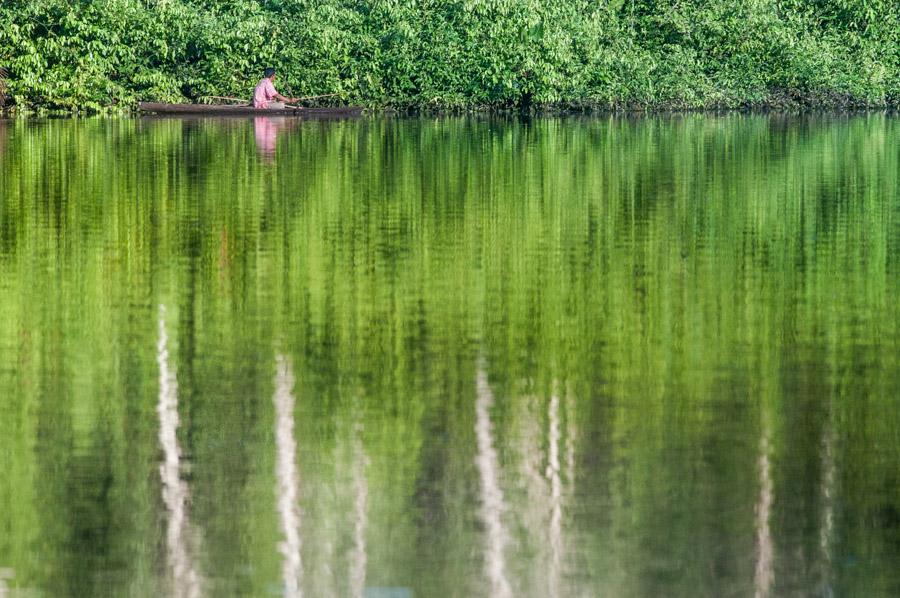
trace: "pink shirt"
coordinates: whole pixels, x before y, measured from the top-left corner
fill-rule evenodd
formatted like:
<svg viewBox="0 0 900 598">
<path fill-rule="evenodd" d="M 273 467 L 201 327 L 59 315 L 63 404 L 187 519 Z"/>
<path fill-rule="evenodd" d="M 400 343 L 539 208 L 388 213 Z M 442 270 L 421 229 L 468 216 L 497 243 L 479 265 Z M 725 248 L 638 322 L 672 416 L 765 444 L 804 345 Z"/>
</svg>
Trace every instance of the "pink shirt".
<svg viewBox="0 0 900 598">
<path fill-rule="evenodd" d="M 277 93 L 271 80 L 267 78 L 263 78 L 257 85 L 254 91 L 253 98 L 253 104 L 254 108 L 267 108 L 269 101 L 273 100 L 276 97 Z"/>
</svg>

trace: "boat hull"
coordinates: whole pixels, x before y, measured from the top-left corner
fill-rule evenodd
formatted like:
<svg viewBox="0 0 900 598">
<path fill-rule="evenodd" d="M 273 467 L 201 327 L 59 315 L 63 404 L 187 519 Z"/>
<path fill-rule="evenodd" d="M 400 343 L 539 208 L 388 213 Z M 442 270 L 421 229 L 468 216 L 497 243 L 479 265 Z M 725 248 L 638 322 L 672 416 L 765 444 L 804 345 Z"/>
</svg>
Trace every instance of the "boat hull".
<svg viewBox="0 0 900 598">
<path fill-rule="evenodd" d="M 160 114 L 183 115 L 232 116 L 286 116 L 304 118 L 342 118 L 360 116 L 364 109 L 358 106 L 269 109 L 260 109 L 249 106 L 188 104 L 176 104 L 141 102 L 138 105 L 140 111 L 147 113 Z"/>
</svg>

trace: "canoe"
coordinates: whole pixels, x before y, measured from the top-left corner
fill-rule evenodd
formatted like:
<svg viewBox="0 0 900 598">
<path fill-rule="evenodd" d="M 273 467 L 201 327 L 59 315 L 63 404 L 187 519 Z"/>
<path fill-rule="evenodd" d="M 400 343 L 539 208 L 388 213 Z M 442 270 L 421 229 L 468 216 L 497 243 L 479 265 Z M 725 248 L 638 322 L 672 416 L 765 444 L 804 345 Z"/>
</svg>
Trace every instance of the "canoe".
<svg viewBox="0 0 900 598">
<path fill-rule="evenodd" d="M 215 105 L 193 104 L 176 104 L 145 102 L 139 102 L 138 106 L 140 111 L 147 113 L 162 114 L 173 114 L 219 116 L 287 116 L 305 118 L 339 118 L 360 116 L 365 108 L 357 106 L 269 109 L 260 109 L 247 105 Z"/>
</svg>

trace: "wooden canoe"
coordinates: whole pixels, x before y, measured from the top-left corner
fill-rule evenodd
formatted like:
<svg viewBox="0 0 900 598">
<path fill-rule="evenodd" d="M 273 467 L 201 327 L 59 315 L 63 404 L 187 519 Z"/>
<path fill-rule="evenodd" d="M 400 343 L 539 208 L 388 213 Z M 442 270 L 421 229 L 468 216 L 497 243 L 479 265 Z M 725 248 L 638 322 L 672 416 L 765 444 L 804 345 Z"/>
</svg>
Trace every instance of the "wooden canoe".
<svg viewBox="0 0 900 598">
<path fill-rule="evenodd" d="M 179 115 L 234 116 L 287 116 L 305 118 L 340 118 L 360 116 L 364 109 L 358 106 L 300 108 L 268 109 L 258 109 L 248 105 L 216 105 L 194 104 L 176 104 L 145 102 L 139 102 L 138 106 L 140 111 L 147 113 Z"/>
</svg>

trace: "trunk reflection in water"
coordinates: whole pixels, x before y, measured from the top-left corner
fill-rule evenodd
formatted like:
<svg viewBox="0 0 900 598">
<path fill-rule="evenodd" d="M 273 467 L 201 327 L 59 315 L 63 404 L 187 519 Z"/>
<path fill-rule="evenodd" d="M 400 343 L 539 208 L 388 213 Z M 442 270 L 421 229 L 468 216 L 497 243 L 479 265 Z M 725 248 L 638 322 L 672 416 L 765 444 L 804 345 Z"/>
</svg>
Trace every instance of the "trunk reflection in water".
<svg viewBox="0 0 900 598">
<path fill-rule="evenodd" d="M 759 489 L 758 499 L 755 510 L 756 514 L 756 544 L 757 558 L 755 571 L 754 594 L 756 598 L 767 598 L 770 594 L 772 584 L 774 579 L 773 564 L 773 546 L 771 534 L 770 523 L 773 494 L 773 486 L 770 470 L 770 446 L 768 429 L 765 424 L 759 445 L 758 469 Z"/>
<path fill-rule="evenodd" d="M 555 598 L 562 595 L 560 584 L 561 576 L 561 565 L 563 557 L 562 516 L 562 488 L 560 476 L 560 470 L 559 447 L 560 443 L 559 398 L 555 392 L 551 397 L 548 410 L 548 421 L 549 431 L 547 476 L 550 484 L 550 503 L 551 507 L 549 534 L 550 557 L 549 564 L 549 595 Z"/>
<path fill-rule="evenodd" d="M 350 582 L 351 596 L 358 598 L 364 596 L 365 586 L 367 561 L 366 540 L 368 497 L 368 484 L 366 476 L 366 468 L 369 461 L 362 441 L 363 427 L 362 423 L 358 423 L 354 426 L 353 447 L 353 483 L 355 499 L 354 504 L 354 520 L 353 537 L 354 545 L 350 565 Z"/>
<path fill-rule="evenodd" d="M 502 491 L 499 484 L 500 468 L 496 449 L 494 448 L 493 429 L 490 413 L 494 403 L 494 398 L 488 382 L 487 376 L 482 358 L 479 362 L 476 384 L 477 393 L 475 430 L 477 443 L 476 465 L 479 473 L 481 509 L 480 513 L 482 522 L 485 527 L 485 571 L 491 590 L 490 595 L 497 598 L 506 598 L 512 596 L 511 586 L 507 576 L 504 552 L 508 541 L 508 535 L 502 520 L 506 508 Z"/>
<path fill-rule="evenodd" d="M 159 374 L 159 395 L 157 409 L 159 420 L 159 442 L 165 458 L 159 468 L 163 493 L 163 501 L 167 510 L 167 547 L 171 574 L 172 594 L 178 598 L 198 598 L 201 594 L 201 580 L 194 563 L 196 537 L 192 531 L 188 518 L 187 507 L 189 492 L 181 473 L 181 451 L 176 437 L 179 424 L 177 384 L 176 375 L 171 366 L 165 322 L 165 306 L 159 305 L 157 359 Z"/>
<path fill-rule="evenodd" d="M 279 550 L 283 558 L 282 571 L 285 595 L 291 598 L 298 598 L 302 595 L 301 586 L 302 565 L 301 560 L 300 516 L 298 502 L 298 474 L 295 460 L 296 446 L 294 435 L 294 398 L 292 393 L 294 385 L 294 378 L 290 362 L 282 355 L 277 355 L 276 360 L 276 370 L 274 399 L 276 418 L 277 480 L 277 502 L 283 539 L 279 544 Z"/>
<path fill-rule="evenodd" d="M 819 538 L 821 563 L 820 572 L 820 586 L 819 591 L 822 596 L 832 596 L 834 592 L 832 585 L 832 578 L 833 558 L 832 549 L 834 529 L 834 507 L 836 487 L 835 438 L 833 405 L 829 405 L 829 410 L 824 428 L 821 451 L 822 455 L 821 509 L 820 528 Z"/>
<path fill-rule="evenodd" d="M 565 526 L 565 499 L 572 494 L 574 487 L 572 483 L 575 473 L 574 424 L 570 409 L 575 400 L 570 396 L 564 401 L 560 399 L 560 383 L 554 382 L 548 399 L 532 395 L 521 396 L 516 399 L 516 456 L 521 483 L 516 503 L 522 505 L 511 512 L 511 519 L 515 519 L 521 539 L 516 546 L 517 555 L 534 553 L 541 566 L 525 568 L 520 574 L 529 580 L 524 585 L 543 596 L 556 597 L 568 595 L 565 582 L 566 547 L 564 538 Z M 569 412 L 563 426 L 563 409 L 564 405 Z M 566 460 L 565 479 L 563 473 L 563 455 Z"/>
</svg>

